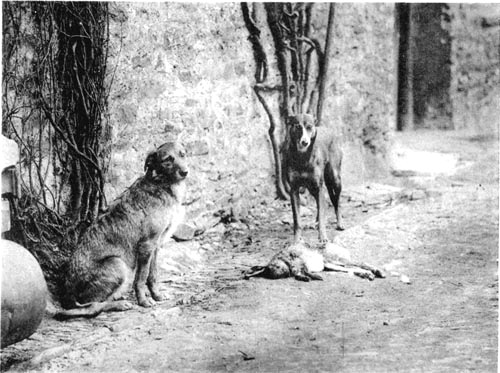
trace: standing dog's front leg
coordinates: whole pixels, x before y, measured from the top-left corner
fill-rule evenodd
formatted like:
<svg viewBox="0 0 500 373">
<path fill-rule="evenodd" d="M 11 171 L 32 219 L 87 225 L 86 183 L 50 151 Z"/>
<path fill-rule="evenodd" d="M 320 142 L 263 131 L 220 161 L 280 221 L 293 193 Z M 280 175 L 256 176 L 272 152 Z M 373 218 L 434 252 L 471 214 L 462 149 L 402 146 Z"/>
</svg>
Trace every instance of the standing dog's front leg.
<svg viewBox="0 0 500 373">
<path fill-rule="evenodd" d="M 311 188 L 311 193 L 316 200 L 317 210 L 317 219 L 319 234 L 319 240 L 322 242 L 328 242 L 328 238 L 326 232 L 324 216 L 324 204 L 325 206 L 324 196 L 321 186 L 316 186 L 313 188 Z"/>
<path fill-rule="evenodd" d="M 293 185 L 290 192 L 292 209 L 293 215 L 294 227 L 293 225 L 294 233 L 294 240 L 296 243 L 302 240 L 302 236 L 300 221 L 300 202 L 299 189 L 297 185 Z"/>
<path fill-rule="evenodd" d="M 150 272 L 151 263 L 154 257 L 156 247 L 150 242 L 141 242 L 136 249 L 137 251 L 137 268 L 134 286 L 135 291 L 137 299 L 139 305 L 143 307 L 150 307 L 154 304 L 151 300 L 147 298 L 146 293 L 146 282 L 148 279 Z"/>
</svg>

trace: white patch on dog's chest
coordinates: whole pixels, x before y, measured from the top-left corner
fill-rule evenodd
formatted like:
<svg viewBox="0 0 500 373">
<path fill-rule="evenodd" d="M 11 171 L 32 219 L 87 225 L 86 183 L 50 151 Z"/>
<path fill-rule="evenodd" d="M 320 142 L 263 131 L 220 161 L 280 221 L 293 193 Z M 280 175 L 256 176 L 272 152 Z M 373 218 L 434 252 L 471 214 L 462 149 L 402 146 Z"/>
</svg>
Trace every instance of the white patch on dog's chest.
<svg viewBox="0 0 500 373">
<path fill-rule="evenodd" d="M 160 247 L 167 242 L 172 236 L 175 232 L 178 226 L 183 222 L 185 215 L 185 207 L 178 203 L 171 207 L 166 215 L 163 216 L 164 227 L 162 232 L 158 238 L 158 243 Z"/>
<path fill-rule="evenodd" d="M 172 215 L 170 221 L 170 225 L 168 226 L 164 232 L 162 241 L 164 242 L 170 239 L 171 237 L 175 232 L 179 225 L 183 222 L 185 215 L 185 207 L 179 204 L 179 206 L 178 204 L 174 210 L 173 208 Z"/>
<path fill-rule="evenodd" d="M 173 193 L 176 197 L 180 204 L 181 204 L 184 202 L 186 193 L 187 191 L 187 186 L 185 182 L 183 181 L 177 184 L 172 186 L 171 188 Z"/>
<path fill-rule="evenodd" d="M 172 187 L 172 190 L 177 199 L 176 203 L 169 208 L 167 214 L 162 217 L 164 222 L 163 226 L 163 230 L 158 239 L 159 241 L 158 243 L 160 246 L 169 240 L 175 232 L 178 227 L 183 221 L 185 217 L 185 208 L 182 204 L 186 191 L 186 187 L 185 183 L 180 183 Z"/>
</svg>

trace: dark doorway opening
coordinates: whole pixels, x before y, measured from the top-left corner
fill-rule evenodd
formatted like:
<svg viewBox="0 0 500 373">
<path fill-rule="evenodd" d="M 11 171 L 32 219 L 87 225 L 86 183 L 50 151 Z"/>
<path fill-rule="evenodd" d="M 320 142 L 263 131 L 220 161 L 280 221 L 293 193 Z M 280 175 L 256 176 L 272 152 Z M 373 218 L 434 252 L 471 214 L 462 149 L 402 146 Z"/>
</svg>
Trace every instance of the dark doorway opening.
<svg viewBox="0 0 500 373">
<path fill-rule="evenodd" d="M 413 80 L 410 42 L 411 44 L 411 24 L 410 19 L 411 9 L 410 4 L 404 3 L 396 3 L 396 31 L 399 36 L 398 40 L 397 81 L 397 130 L 400 131 L 413 128 Z"/>
<path fill-rule="evenodd" d="M 397 105 L 397 130 L 401 131 L 419 128 L 452 128 L 450 95 L 451 75 L 451 40 L 448 28 L 450 19 L 447 13 L 448 5 L 437 3 L 416 4 L 396 3 L 396 30 L 398 34 Z"/>
</svg>

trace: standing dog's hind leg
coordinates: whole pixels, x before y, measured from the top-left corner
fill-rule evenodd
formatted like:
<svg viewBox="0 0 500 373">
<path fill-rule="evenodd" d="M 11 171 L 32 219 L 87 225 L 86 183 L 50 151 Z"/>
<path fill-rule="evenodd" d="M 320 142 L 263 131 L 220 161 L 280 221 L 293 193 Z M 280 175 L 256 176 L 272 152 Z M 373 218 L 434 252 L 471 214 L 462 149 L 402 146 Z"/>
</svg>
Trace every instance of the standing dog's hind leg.
<svg viewBox="0 0 500 373">
<path fill-rule="evenodd" d="M 340 210 L 339 201 L 342 188 L 341 179 L 340 173 L 333 168 L 331 164 L 327 164 L 325 168 L 325 183 L 331 200 L 335 211 L 337 222 L 337 230 L 345 230 Z"/>
</svg>

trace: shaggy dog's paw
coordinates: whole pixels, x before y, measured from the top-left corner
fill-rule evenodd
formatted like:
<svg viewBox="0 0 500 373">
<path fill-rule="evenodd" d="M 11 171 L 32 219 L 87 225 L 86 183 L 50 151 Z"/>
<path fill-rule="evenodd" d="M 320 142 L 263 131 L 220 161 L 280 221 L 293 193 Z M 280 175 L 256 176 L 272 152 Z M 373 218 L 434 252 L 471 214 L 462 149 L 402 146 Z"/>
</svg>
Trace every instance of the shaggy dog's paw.
<svg viewBox="0 0 500 373">
<path fill-rule="evenodd" d="M 155 302 L 153 300 L 146 298 L 142 299 L 139 299 L 138 302 L 139 305 L 145 308 L 149 308 L 155 305 Z"/>
<path fill-rule="evenodd" d="M 154 301 L 159 302 L 165 301 L 167 298 L 166 296 L 157 291 L 153 292 L 151 292 L 151 295 L 154 300 Z"/>
</svg>

